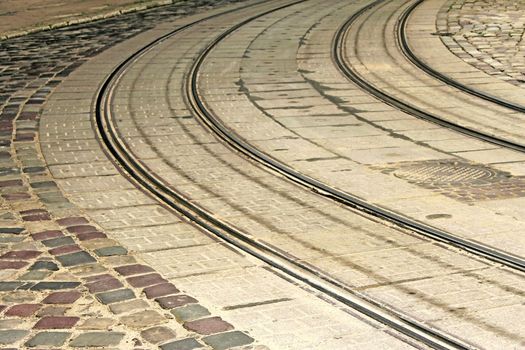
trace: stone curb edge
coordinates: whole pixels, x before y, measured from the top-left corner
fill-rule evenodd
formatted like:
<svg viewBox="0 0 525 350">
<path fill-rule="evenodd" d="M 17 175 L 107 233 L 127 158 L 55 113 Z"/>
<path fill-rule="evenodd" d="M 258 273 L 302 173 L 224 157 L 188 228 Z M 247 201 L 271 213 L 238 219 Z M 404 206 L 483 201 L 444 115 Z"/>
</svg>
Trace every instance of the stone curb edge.
<svg viewBox="0 0 525 350">
<path fill-rule="evenodd" d="M 47 31 L 59 28 L 63 28 L 69 26 L 87 23 L 99 20 L 118 16 L 130 13 L 142 11 L 158 7 L 184 2 L 186 0 L 152 0 L 152 1 L 138 5 L 126 7 L 97 15 L 80 17 L 75 19 L 33 27 L 26 30 L 6 32 L 7 33 L 0 33 L 0 41 L 23 36 L 43 31 Z"/>
</svg>

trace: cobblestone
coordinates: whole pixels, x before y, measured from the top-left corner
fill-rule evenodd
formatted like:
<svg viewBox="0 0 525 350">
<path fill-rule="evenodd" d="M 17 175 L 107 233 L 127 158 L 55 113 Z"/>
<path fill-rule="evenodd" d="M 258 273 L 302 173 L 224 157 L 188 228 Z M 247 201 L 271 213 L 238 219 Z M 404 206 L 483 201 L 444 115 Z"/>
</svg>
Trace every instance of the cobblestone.
<svg viewBox="0 0 525 350">
<path fill-rule="evenodd" d="M 245 345 L 250 344 L 254 341 L 254 339 L 241 332 L 233 331 L 235 332 L 221 333 L 223 334 L 214 335 L 203 338 L 203 341 L 214 349 L 219 350 L 223 350 L 231 348 Z"/>
<path fill-rule="evenodd" d="M 476 0 L 472 1 L 460 0 L 448 0 L 442 8 L 437 22 L 438 32 L 442 37 L 442 41 L 456 55 L 477 68 L 489 74 L 521 87 L 525 87 L 525 46 L 522 39 L 525 33 L 525 7 L 523 3 L 510 0 L 496 0 L 492 1 Z"/>
<path fill-rule="evenodd" d="M 70 337 L 71 333 L 65 332 L 43 332 L 37 334 L 25 343 L 26 346 L 30 347 L 47 346 L 45 347 L 52 346 L 62 346 L 66 341 Z"/>
<path fill-rule="evenodd" d="M 101 347 L 114 346 L 118 345 L 124 336 L 124 333 L 112 332 L 90 332 L 79 335 L 69 344 L 74 347 Z"/>
<path fill-rule="evenodd" d="M 186 338 L 188 339 L 179 340 L 162 345 L 161 348 L 163 350 L 190 350 L 194 349 L 201 348 L 204 346 L 196 340 L 192 338 Z"/>
</svg>

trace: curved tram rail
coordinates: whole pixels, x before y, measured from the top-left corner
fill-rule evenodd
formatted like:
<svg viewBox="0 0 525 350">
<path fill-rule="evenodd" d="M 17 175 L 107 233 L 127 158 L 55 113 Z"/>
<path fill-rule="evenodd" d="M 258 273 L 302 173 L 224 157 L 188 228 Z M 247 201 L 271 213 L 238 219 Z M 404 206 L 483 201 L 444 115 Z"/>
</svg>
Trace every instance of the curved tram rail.
<svg viewBox="0 0 525 350">
<path fill-rule="evenodd" d="M 357 85 L 379 100 L 400 110 L 416 117 L 482 140 L 521 152 L 525 152 L 525 145 L 518 144 L 505 140 L 496 138 L 448 121 L 410 105 L 383 92 L 365 80 L 350 66 L 346 62 L 344 53 L 346 36 L 353 23 L 368 10 L 383 2 L 385 0 L 377 0 L 354 14 L 339 29 L 336 34 L 332 46 L 332 53 L 334 61 L 341 72 Z M 525 271 L 525 259 L 491 247 L 459 237 L 444 231 L 417 221 L 412 220 L 396 213 L 391 212 L 385 209 L 365 202 L 346 193 L 333 189 L 329 189 L 331 194 L 338 200 L 361 209 L 385 219 L 431 238 L 436 239 L 483 257 L 521 271 Z"/>
<path fill-rule="evenodd" d="M 464 92 L 498 105 L 518 112 L 525 113 L 525 106 L 508 101 L 471 87 L 465 85 L 435 70 L 420 59 L 417 56 L 411 49 L 407 37 L 406 30 L 409 18 L 418 6 L 422 4 L 425 0 L 417 0 L 406 9 L 402 14 L 399 19 L 397 30 L 397 39 L 402 52 L 408 60 L 424 72 L 448 85 L 452 86 Z"/>
<path fill-rule="evenodd" d="M 232 11 L 228 11 L 183 26 L 157 39 L 136 52 L 121 63 L 106 79 L 99 90 L 95 104 L 95 120 L 100 138 L 107 151 L 129 179 L 146 190 L 164 205 L 180 214 L 201 228 L 294 278 L 379 322 L 435 349 L 472 349 L 472 346 L 412 319 L 348 288 L 342 283 L 312 267 L 301 263 L 297 258 L 281 252 L 258 241 L 249 235 L 216 218 L 212 214 L 201 208 L 171 188 L 136 159 L 118 135 L 111 111 L 111 101 L 117 83 L 131 65 L 152 49 L 167 39 L 201 22 Z M 187 86 L 191 103 L 200 117 L 224 139 L 224 135 L 216 128 L 213 117 L 206 110 L 197 93 L 197 76 L 199 68 L 207 55 L 220 41 L 244 25 L 260 17 L 305 1 L 301 0 L 262 12 L 232 27 L 217 38 L 203 51 L 193 65 Z M 339 201 L 343 201 L 330 192 L 331 188 L 288 169 L 287 177 Z M 236 149 L 260 161 L 257 156 L 260 152 L 246 148 L 239 148 L 240 144 Z M 279 168 L 288 168 L 272 161 L 271 168 L 283 173 Z M 228 140 L 237 138 L 228 133 Z M 307 182 L 313 181 L 315 186 Z"/>
</svg>

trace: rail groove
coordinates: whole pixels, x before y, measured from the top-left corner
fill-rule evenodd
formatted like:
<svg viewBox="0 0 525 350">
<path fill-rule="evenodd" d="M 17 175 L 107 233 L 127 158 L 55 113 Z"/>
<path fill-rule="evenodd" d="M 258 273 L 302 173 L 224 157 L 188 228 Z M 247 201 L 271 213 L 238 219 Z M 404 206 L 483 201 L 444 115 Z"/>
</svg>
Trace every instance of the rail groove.
<svg viewBox="0 0 525 350">
<path fill-rule="evenodd" d="M 114 160 L 130 180 L 146 190 L 164 205 L 172 209 L 203 229 L 292 277 L 329 296 L 365 315 L 407 336 L 436 349 L 472 349 L 472 346 L 388 308 L 351 290 L 343 284 L 320 271 L 301 263 L 297 258 L 284 254 L 272 248 L 218 219 L 211 214 L 177 192 L 146 168 L 129 150 L 116 131 L 111 110 L 111 103 L 116 85 L 131 65 L 156 46 L 178 33 L 204 21 L 234 11 L 230 10 L 180 27 L 148 44 L 123 61 L 106 79 L 98 92 L 95 102 L 95 122 L 99 138 L 109 156 Z M 239 23 L 223 33 L 201 53 L 193 66 L 187 86 L 192 105 L 196 108 L 196 112 L 200 114 L 199 108 L 204 106 L 197 93 L 197 77 L 199 68 L 209 52 L 227 36 L 251 21 L 273 12 L 307 1 L 301 0 L 276 7 L 253 16 Z M 320 193 L 330 189 L 317 182 L 318 186 L 307 185 Z M 336 199 L 328 190 L 325 194 Z M 305 177 L 295 172 L 294 176 Z M 296 179 L 295 182 L 306 182 Z"/>
</svg>

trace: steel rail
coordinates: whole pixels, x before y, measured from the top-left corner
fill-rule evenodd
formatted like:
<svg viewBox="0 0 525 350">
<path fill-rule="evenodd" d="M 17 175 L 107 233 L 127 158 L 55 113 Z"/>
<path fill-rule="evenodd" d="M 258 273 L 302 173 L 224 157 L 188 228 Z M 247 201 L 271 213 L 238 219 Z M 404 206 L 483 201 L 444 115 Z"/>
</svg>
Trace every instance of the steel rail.
<svg viewBox="0 0 525 350">
<path fill-rule="evenodd" d="M 397 39 L 402 52 L 408 60 L 421 70 L 444 83 L 476 97 L 480 98 L 498 105 L 518 112 L 525 113 L 525 106 L 500 98 L 477 89 L 473 88 L 461 83 L 454 79 L 444 74 L 437 71 L 420 59 L 411 49 L 408 40 L 407 31 L 408 19 L 418 6 L 422 4 L 425 0 L 417 0 L 406 9 L 399 18 L 397 32 Z"/>
<path fill-rule="evenodd" d="M 131 181 L 144 189 L 166 206 L 172 209 L 203 229 L 290 276 L 323 293 L 367 316 L 435 349 L 472 349 L 472 346 L 442 333 L 380 304 L 367 299 L 352 291 L 346 286 L 317 270 L 302 263 L 296 258 L 272 248 L 218 219 L 177 192 L 150 171 L 127 149 L 127 145 L 121 140 L 113 122 L 111 103 L 117 84 L 130 66 L 153 48 L 172 36 L 205 20 L 219 16 L 232 11 L 228 11 L 180 27 L 145 46 L 126 59 L 108 76 L 99 89 L 95 102 L 95 122 L 99 139 L 109 154 Z M 221 39 L 212 43 L 211 48 L 231 33 L 246 24 L 260 17 L 305 1 L 299 0 L 258 14 L 238 24 L 220 36 Z M 201 62 L 210 50 L 210 46 L 203 52 L 197 62 Z M 198 72 L 193 65 L 192 71 L 195 76 Z"/>
<path fill-rule="evenodd" d="M 299 172 L 291 167 L 280 162 L 247 142 L 227 127 L 210 112 L 199 96 L 198 87 L 198 72 L 204 60 L 208 54 L 220 41 L 235 30 L 231 30 L 215 40 L 195 63 L 188 86 L 188 95 L 193 97 L 190 101 L 196 113 L 201 116 L 201 120 L 218 136 L 237 151 L 275 171 L 283 175 L 293 182 L 300 184 L 315 192 L 348 206 L 355 208 L 368 214 L 392 222 L 398 226 L 448 244 L 506 266 L 525 272 L 525 259 L 486 245 L 471 241 L 449 233 L 443 230 L 409 218 L 405 216 L 369 202 L 352 194 L 340 190 Z M 369 9 L 383 1 L 378 0 L 364 7 L 353 15 L 337 32 L 333 44 L 333 54 L 339 68 L 362 88 L 375 95 L 386 96 L 361 78 L 342 62 L 343 38 L 349 27 L 355 20 Z"/>
<path fill-rule="evenodd" d="M 336 33 L 332 47 L 332 54 L 336 65 L 344 75 L 361 88 L 385 103 L 414 116 L 474 137 L 504 146 L 510 143 L 504 140 L 495 140 L 491 137 L 449 122 L 407 104 L 383 92 L 361 77 L 345 60 L 345 38 L 352 24 L 367 10 L 383 2 L 385 0 L 377 0 L 349 18 Z M 349 202 L 355 202 L 355 206 L 364 207 L 368 212 L 376 213 L 376 215 L 431 238 L 450 244 L 464 250 L 521 271 L 525 271 L 525 259 L 501 250 L 457 236 L 429 225 L 419 222 L 377 206 L 359 200 L 359 202 L 351 195 L 339 192 L 335 194 Z M 525 147 L 512 143 L 510 148 L 525 152 Z"/>
</svg>

